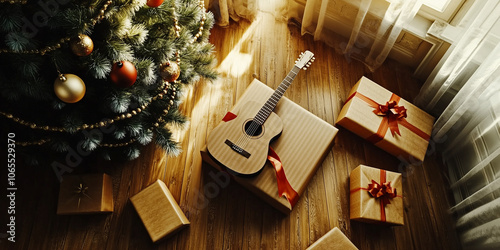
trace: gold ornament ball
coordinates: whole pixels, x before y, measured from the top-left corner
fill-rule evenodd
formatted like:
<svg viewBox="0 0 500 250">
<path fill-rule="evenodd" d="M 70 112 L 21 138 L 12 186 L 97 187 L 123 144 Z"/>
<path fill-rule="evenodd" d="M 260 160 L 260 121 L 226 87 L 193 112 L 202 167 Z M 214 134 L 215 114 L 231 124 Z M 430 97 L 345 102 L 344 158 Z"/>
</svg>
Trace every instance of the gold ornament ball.
<svg viewBox="0 0 500 250">
<path fill-rule="evenodd" d="M 54 85 L 54 90 L 57 97 L 64 102 L 69 103 L 75 103 L 79 101 L 84 97 L 86 90 L 86 86 L 81 78 L 73 74 L 63 74 L 55 80 Z"/>
<path fill-rule="evenodd" d="M 86 56 L 90 54 L 93 50 L 94 46 L 92 39 L 88 36 L 83 34 L 81 34 L 76 37 L 70 40 L 70 47 L 73 53 L 78 56 Z"/>
<path fill-rule="evenodd" d="M 180 68 L 178 64 L 174 62 L 164 62 L 160 67 L 160 74 L 163 80 L 164 80 L 168 82 L 172 82 L 178 79 L 178 78 L 180 74 Z"/>
</svg>

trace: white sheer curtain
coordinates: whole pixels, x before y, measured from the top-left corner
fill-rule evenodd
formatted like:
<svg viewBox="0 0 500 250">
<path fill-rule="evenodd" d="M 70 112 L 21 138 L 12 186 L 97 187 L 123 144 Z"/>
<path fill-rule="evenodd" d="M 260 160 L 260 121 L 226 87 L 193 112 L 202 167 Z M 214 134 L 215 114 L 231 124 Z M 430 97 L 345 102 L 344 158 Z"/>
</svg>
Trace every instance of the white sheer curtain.
<svg viewBox="0 0 500 250">
<path fill-rule="evenodd" d="M 451 185 L 456 204 L 449 210 L 458 216 L 457 230 L 465 248 L 492 249 L 500 249 L 500 42 L 500 0 L 476 0 L 467 14 L 458 25 L 461 36 L 453 44 L 427 80 L 414 103 L 439 117 L 434 125 L 433 138 L 443 148 L 443 159 L 448 167 Z"/>
<path fill-rule="evenodd" d="M 292 3 L 301 0 L 292 0 L 289 11 L 291 16 L 302 21 L 302 34 L 308 33 L 314 36 L 314 40 L 320 40 L 324 41 L 331 46 L 338 48 L 349 58 L 353 58 L 361 61 L 365 63 L 372 72 L 384 62 L 401 32 L 412 20 L 421 6 L 421 0 L 390 0 L 386 1 L 368 0 L 345 1 L 341 0 L 306 0 L 302 18 L 300 17 L 301 11 L 296 9 L 301 5 Z M 348 41 L 338 44 L 335 33 L 344 36 L 349 37 Z"/>
<path fill-rule="evenodd" d="M 208 9 L 214 13 L 216 20 L 218 25 L 223 26 L 229 25 L 229 20 L 239 21 L 241 18 L 249 20 L 253 20 L 257 12 L 258 0 L 205 0 L 205 6 L 208 6 Z"/>
</svg>

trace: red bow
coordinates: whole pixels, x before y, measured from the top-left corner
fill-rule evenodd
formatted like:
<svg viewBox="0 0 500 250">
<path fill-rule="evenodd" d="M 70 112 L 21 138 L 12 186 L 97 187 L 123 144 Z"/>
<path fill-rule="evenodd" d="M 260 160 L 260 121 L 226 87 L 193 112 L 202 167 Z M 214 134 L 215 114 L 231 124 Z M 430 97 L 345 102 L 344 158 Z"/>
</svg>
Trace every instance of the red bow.
<svg viewBox="0 0 500 250">
<path fill-rule="evenodd" d="M 368 185 L 368 191 L 372 197 L 376 198 L 380 198 L 383 205 L 385 208 L 385 205 L 390 204 L 390 199 L 391 199 L 397 196 L 397 192 L 396 189 L 391 187 L 391 184 L 389 180 L 389 182 L 385 182 L 381 185 L 375 181 L 371 180 L 372 183 Z"/>
<path fill-rule="evenodd" d="M 388 122 L 389 128 L 390 129 L 393 136 L 397 134 L 401 136 L 398 126 L 398 120 L 408 117 L 406 111 L 408 110 L 403 106 L 398 106 L 396 101 L 392 100 L 388 102 L 387 101 L 386 105 L 380 105 L 379 103 L 378 107 L 373 110 L 374 113 L 379 116 L 384 116 L 388 118 Z"/>
</svg>

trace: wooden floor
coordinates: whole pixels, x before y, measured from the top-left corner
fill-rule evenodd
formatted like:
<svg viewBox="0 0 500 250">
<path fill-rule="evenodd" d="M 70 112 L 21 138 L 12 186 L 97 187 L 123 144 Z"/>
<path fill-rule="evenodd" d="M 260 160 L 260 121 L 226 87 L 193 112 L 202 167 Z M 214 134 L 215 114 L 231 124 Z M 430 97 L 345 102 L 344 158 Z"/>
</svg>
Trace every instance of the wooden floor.
<svg viewBox="0 0 500 250">
<path fill-rule="evenodd" d="M 390 60 L 375 73 L 369 73 L 360 62 L 348 60 L 320 42 L 314 42 L 311 36 L 301 36 L 299 27 L 290 26 L 271 7 L 263 10 L 254 22 L 233 23 L 229 28 L 216 27 L 212 30 L 211 41 L 215 44 L 220 78 L 213 83 L 201 82 L 186 91 L 186 100 L 183 106 L 184 113 L 190 118 L 190 125 L 177 133 L 183 152 L 177 157 L 168 157 L 154 145 L 145 148 L 139 159 L 131 162 L 108 162 L 97 159 L 88 159 L 78 168 L 107 172 L 113 178 L 114 213 L 106 215 L 56 216 L 56 211 L 59 183 L 50 166 L 18 167 L 17 178 L 18 191 L 16 199 L 17 214 L 16 243 L 12 244 L 4 238 L 0 239 L 0 249 L 304 249 L 334 227 L 339 227 L 359 249 L 460 249 L 451 216 L 447 213 L 449 196 L 443 169 L 435 153 L 428 157 L 423 165 L 404 167 L 393 157 L 346 130 L 341 128 L 328 155 L 290 215 L 282 214 L 234 182 L 219 190 L 213 198 L 205 200 L 204 185 L 213 181 L 208 175 L 213 169 L 202 162 L 199 151 L 206 141 L 207 135 L 218 123 L 255 77 L 273 88 L 278 86 L 301 51 L 308 49 L 315 52 L 317 58 L 309 70 L 300 73 L 285 96 L 329 123 L 334 123 L 351 87 L 362 75 L 366 76 L 406 99 L 411 100 L 418 94 L 421 83 L 412 78 L 410 70 Z M 386 227 L 349 221 L 349 174 L 359 163 L 403 173 L 405 227 Z M 158 178 L 164 181 L 192 224 L 170 238 L 157 244 L 152 243 L 129 199 Z M 4 218 L 7 206 L 3 197 L 0 212 Z M 6 170 L 2 167 L 2 185 L 6 185 Z M 1 226 L 0 237 L 7 227 Z M 5 225 L 7 220 L 2 218 L 1 224 Z"/>
</svg>

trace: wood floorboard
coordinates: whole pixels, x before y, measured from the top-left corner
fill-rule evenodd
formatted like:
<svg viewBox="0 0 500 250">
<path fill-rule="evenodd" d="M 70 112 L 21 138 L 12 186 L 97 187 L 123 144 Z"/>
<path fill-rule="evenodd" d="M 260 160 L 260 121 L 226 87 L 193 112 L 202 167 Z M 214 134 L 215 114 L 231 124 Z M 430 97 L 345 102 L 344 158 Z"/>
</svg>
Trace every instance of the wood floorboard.
<svg viewBox="0 0 500 250">
<path fill-rule="evenodd" d="M 339 129 L 332 148 L 290 215 L 284 215 L 232 180 L 220 179 L 219 172 L 202 161 L 200 152 L 210 132 L 238 100 L 255 77 L 273 88 L 277 87 L 293 65 L 300 52 L 309 49 L 315 53 L 317 59 L 307 71 L 301 71 L 285 96 L 329 123 L 333 125 L 351 88 L 362 76 L 366 76 L 404 98 L 411 101 L 417 95 L 422 82 L 412 77 L 412 70 L 390 60 L 375 72 L 369 72 L 362 63 L 349 60 L 309 35 L 301 36 L 300 28 L 287 23 L 279 13 L 279 5 L 265 6 L 254 21 L 233 22 L 227 28 L 215 27 L 211 32 L 211 41 L 215 47 L 219 78 L 212 82 L 203 80 L 183 90 L 185 99 L 181 109 L 191 122 L 184 128 L 176 128 L 175 136 L 182 151 L 178 156 L 167 156 L 163 150 L 154 145 L 145 146 L 139 159 L 128 162 L 111 162 L 88 156 L 73 173 L 89 171 L 109 173 L 113 178 L 114 213 L 106 215 L 86 215 L 56 216 L 59 183 L 49 163 L 37 168 L 20 166 L 18 175 L 19 181 L 17 234 L 19 241 L 9 245 L 8 249 L 267 249 L 305 249 L 332 228 L 338 226 L 359 249 L 460 249 L 459 243 L 451 216 L 448 212 L 450 193 L 443 168 L 436 153 L 427 158 L 423 165 L 402 166 L 398 160 L 343 128 Z M 403 173 L 405 226 L 387 227 L 349 221 L 349 174 L 359 163 Z M 157 179 L 163 180 L 191 223 L 189 227 L 158 243 L 152 243 L 147 232 L 129 200 L 134 195 Z"/>
</svg>

